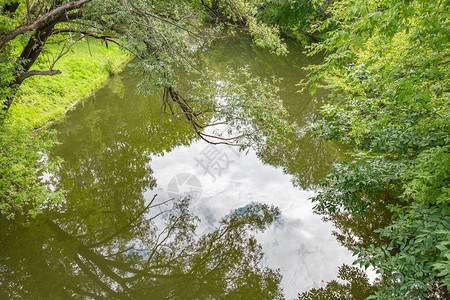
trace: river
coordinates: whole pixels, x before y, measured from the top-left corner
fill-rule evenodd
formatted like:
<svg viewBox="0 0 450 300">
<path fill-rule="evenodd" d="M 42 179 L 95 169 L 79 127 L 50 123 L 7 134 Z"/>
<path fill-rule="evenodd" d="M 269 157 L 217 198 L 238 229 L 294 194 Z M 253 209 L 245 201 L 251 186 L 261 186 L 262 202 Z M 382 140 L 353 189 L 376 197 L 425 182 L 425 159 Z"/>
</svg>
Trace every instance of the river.
<svg viewBox="0 0 450 300">
<path fill-rule="evenodd" d="M 62 167 L 53 178 L 55 187 L 64 189 L 67 193 L 67 203 L 56 205 L 30 227 L 5 225 L 11 233 L 11 240 L 2 257 L 3 270 L 9 270 L 1 285 L 9 285 L 25 298 L 57 298 L 78 296 L 84 298 L 177 298 L 182 299 L 201 298 L 260 299 L 275 296 L 269 283 L 273 282 L 281 288 L 286 299 L 296 298 L 298 293 L 322 286 L 337 277 L 339 265 L 352 263 L 351 253 L 335 239 L 332 223 L 313 213 L 313 205 L 310 200 L 333 161 L 340 160 L 341 146 L 314 139 L 305 130 L 307 124 L 317 118 L 316 110 L 325 102 L 320 93 L 315 97 L 297 93 L 297 83 L 307 75 L 302 68 L 310 64 L 320 63 L 321 57 L 306 57 L 302 45 L 289 43 L 290 54 L 285 57 L 276 56 L 253 45 L 246 35 L 238 35 L 214 43 L 206 53 L 210 66 L 218 70 L 246 65 L 253 74 L 262 77 L 281 77 L 280 95 L 292 121 L 297 122 L 296 131 L 289 136 L 293 143 L 275 151 L 241 152 L 230 146 L 215 146 L 198 139 L 188 126 L 165 115 L 160 115 L 161 96 L 139 96 L 135 90 L 140 78 L 130 66 L 108 82 L 105 86 L 68 113 L 64 120 L 55 125 L 60 143 L 50 154 L 64 159 Z M 252 223 L 244 226 L 239 220 Z"/>
</svg>

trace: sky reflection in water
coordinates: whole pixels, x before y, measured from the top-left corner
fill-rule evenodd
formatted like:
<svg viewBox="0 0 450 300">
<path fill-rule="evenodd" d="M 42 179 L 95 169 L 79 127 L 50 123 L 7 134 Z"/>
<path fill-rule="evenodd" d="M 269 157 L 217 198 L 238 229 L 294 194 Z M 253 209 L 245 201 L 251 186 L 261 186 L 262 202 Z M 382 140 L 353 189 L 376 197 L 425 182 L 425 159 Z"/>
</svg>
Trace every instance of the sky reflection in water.
<svg viewBox="0 0 450 300">
<path fill-rule="evenodd" d="M 280 268 L 283 279 L 282 283 L 287 299 L 295 297 L 299 293 L 321 285 L 326 282 L 336 278 L 338 267 L 344 263 L 351 264 L 352 260 L 350 252 L 339 244 L 331 233 L 333 228 L 330 222 L 323 222 L 319 216 L 312 213 L 312 204 L 309 199 L 315 193 L 295 188 L 291 182 L 291 176 L 284 173 L 282 169 L 263 164 L 253 151 L 246 155 L 237 156 L 228 146 L 218 146 L 232 161 L 227 169 L 222 171 L 221 175 L 217 175 L 217 170 L 211 170 L 217 177 L 214 182 L 214 177 L 204 171 L 202 167 L 198 165 L 195 158 L 203 157 L 199 154 L 209 145 L 200 140 L 187 147 L 178 148 L 160 157 L 152 158 L 152 167 L 159 186 L 147 194 L 148 199 L 155 192 L 162 196 L 167 197 L 167 189 L 170 181 L 175 174 L 187 172 L 198 177 L 202 185 L 202 196 L 193 202 L 192 207 L 195 214 L 201 217 L 202 221 L 201 226 L 198 230 L 200 235 L 217 227 L 218 220 L 235 209 L 253 202 L 261 202 L 275 205 L 281 209 L 281 217 L 265 232 L 257 235 L 258 241 L 262 243 L 265 256 L 264 263 L 271 268 Z"/>
<path fill-rule="evenodd" d="M 313 190 L 327 172 L 331 163 L 339 158 L 340 146 L 323 143 L 303 133 L 302 129 L 308 121 L 313 121 L 323 101 L 297 94 L 295 84 L 306 75 L 301 68 L 310 63 L 318 63 L 320 58 L 308 58 L 301 54 L 302 47 L 291 44 L 291 56 L 277 57 L 252 45 L 248 37 L 238 36 L 214 44 L 208 53 L 209 63 L 218 70 L 248 64 L 251 72 L 258 76 L 274 76 L 283 78 L 280 94 L 292 120 L 298 123 L 298 130 L 290 136 L 292 145 L 272 151 L 240 153 L 228 146 L 211 146 L 197 139 L 191 129 L 164 116 L 161 121 L 165 129 L 159 126 L 159 114 L 160 96 L 145 97 L 136 95 L 135 91 L 139 78 L 128 68 L 92 97 L 83 102 L 60 123 L 55 126 L 61 143 L 52 153 L 65 159 L 64 167 L 57 176 L 62 187 L 68 191 L 68 200 L 64 212 L 54 214 L 51 218 L 65 230 L 73 232 L 85 244 L 94 244 L 105 239 L 105 231 L 125 223 L 143 209 L 157 193 L 156 202 L 162 202 L 174 196 L 173 179 L 179 174 L 191 174 L 201 183 L 201 196 L 192 199 L 190 208 L 202 221 L 196 230 L 197 238 L 217 230 L 220 220 L 234 210 L 255 203 L 273 204 L 281 209 L 281 217 L 263 233 L 257 233 L 257 240 L 262 244 L 265 255 L 262 263 L 272 269 L 280 269 L 283 280 L 281 284 L 288 299 L 296 297 L 297 293 L 321 286 L 336 277 L 339 266 L 352 261 L 350 252 L 340 245 L 331 234 L 332 224 L 321 220 L 320 216 L 313 214 L 309 198 L 314 195 Z M 125 237 L 120 247 L 139 242 L 146 230 L 137 228 L 135 234 Z M 99 218 L 89 216 L 90 212 L 105 208 L 111 209 Z M 206 168 L 208 154 L 215 156 L 215 163 Z M 96 251 L 112 251 L 120 246 L 109 245 Z M 183 186 L 184 190 L 198 187 L 193 182 L 190 186 Z M 155 221 L 159 226 L 163 221 Z"/>
</svg>

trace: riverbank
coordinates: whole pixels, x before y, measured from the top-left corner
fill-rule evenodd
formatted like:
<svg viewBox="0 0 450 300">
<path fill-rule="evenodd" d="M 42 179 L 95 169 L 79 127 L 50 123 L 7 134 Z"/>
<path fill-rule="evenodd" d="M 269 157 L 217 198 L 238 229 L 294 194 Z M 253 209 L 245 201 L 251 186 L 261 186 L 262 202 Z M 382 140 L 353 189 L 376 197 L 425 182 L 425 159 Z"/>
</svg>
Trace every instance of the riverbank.
<svg viewBox="0 0 450 300">
<path fill-rule="evenodd" d="M 34 129 L 42 128 L 61 117 L 81 100 L 87 97 L 103 85 L 108 77 L 113 76 L 119 72 L 131 58 L 130 55 L 120 50 L 118 46 L 114 44 L 106 46 L 98 40 L 91 39 L 78 43 L 73 47 L 70 53 L 60 59 L 54 68 L 59 70 L 63 73 L 53 76 L 35 76 L 28 79 L 23 83 L 17 96 L 15 103 L 11 108 L 11 116 L 15 123 L 21 126 L 30 126 Z M 42 67 L 44 70 L 46 64 L 42 62 Z"/>
</svg>

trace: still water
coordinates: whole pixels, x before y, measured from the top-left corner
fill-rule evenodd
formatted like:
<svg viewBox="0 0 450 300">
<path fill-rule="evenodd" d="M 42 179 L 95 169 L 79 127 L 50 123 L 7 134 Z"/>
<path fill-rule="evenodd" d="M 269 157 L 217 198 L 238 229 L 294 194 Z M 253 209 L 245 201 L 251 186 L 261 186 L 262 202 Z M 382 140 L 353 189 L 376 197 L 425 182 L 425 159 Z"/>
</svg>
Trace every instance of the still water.
<svg viewBox="0 0 450 300">
<path fill-rule="evenodd" d="M 55 176 L 55 185 L 67 192 L 67 202 L 44 213 L 29 227 L 5 223 L 0 265 L 2 276 L 0 297 L 58 298 L 215 299 L 251 299 L 296 298 L 298 293 L 322 286 L 337 276 L 338 266 L 352 261 L 351 253 L 337 242 L 332 233 L 333 225 L 312 212 L 310 198 L 333 161 L 338 160 L 341 150 L 338 145 L 326 144 L 305 134 L 305 125 L 316 118 L 316 111 L 324 103 L 319 96 L 314 99 L 297 93 L 297 84 L 305 75 L 304 66 L 321 62 L 321 57 L 309 58 L 302 54 L 302 46 L 291 44 L 288 57 L 277 57 L 252 45 L 248 37 L 241 35 L 216 42 L 208 51 L 207 60 L 211 67 L 217 70 L 248 65 L 251 72 L 260 77 L 282 77 L 280 95 L 292 121 L 296 121 L 297 126 L 290 145 L 275 150 L 243 153 L 230 146 L 213 146 L 197 138 L 188 126 L 165 115 L 160 116 L 161 96 L 138 96 L 135 91 L 140 77 L 129 67 L 92 96 L 81 103 L 61 122 L 55 126 L 60 144 L 50 154 L 64 159 L 64 165 Z"/>
</svg>

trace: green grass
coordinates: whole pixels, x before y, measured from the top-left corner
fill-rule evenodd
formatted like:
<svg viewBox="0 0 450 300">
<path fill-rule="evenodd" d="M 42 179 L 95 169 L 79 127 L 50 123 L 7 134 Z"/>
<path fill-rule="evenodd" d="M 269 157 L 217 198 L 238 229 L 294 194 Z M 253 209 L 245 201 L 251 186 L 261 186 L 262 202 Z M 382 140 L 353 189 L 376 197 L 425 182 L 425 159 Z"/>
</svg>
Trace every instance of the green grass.
<svg viewBox="0 0 450 300">
<path fill-rule="evenodd" d="M 62 116 L 72 104 L 82 99 L 87 97 L 104 83 L 109 76 L 117 73 L 125 63 L 129 61 L 130 56 L 122 51 L 114 44 L 107 47 L 98 40 L 91 40 L 78 43 L 72 48 L 71 52 L 61 58 L 53 69 L 58 69 L 63 73 L 55 76 L 36 76 L 28 78 L 22 85 L 10 110 L 13 120 L 20 125 L 29 125 L 35 128 L 39 128 L 52 121 Z M 43 59 L 37 62 L 33 68 L 38 69 L 48 69 L 48 64 Z M 49 51 L 57 53 L 55 48 Z M 40 56 L 46 57 L 46 53 Z"/>
</svg>

